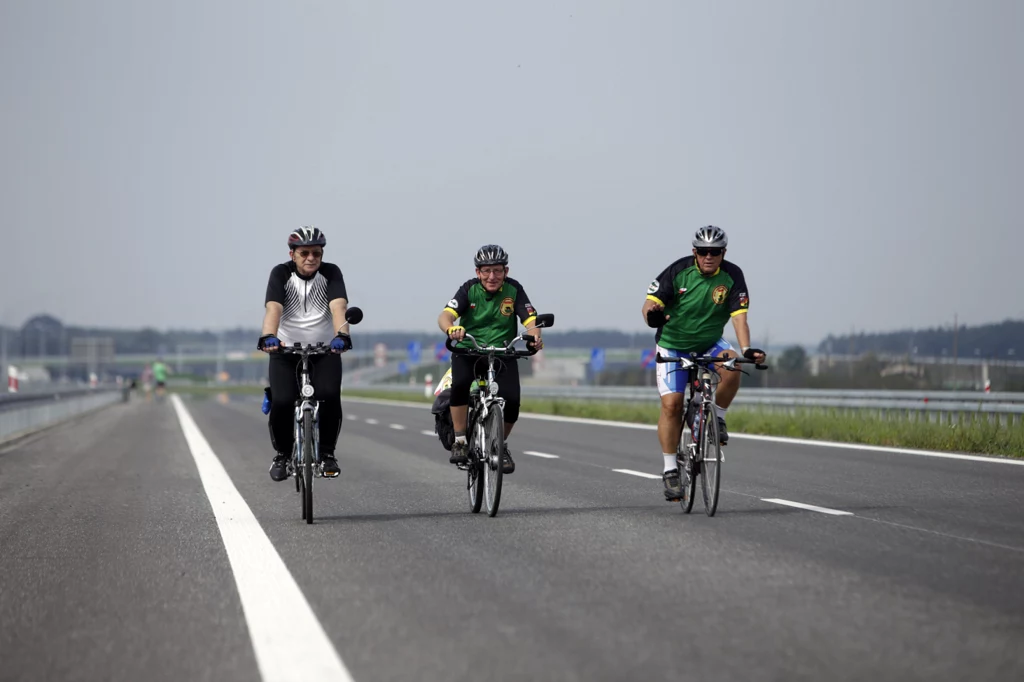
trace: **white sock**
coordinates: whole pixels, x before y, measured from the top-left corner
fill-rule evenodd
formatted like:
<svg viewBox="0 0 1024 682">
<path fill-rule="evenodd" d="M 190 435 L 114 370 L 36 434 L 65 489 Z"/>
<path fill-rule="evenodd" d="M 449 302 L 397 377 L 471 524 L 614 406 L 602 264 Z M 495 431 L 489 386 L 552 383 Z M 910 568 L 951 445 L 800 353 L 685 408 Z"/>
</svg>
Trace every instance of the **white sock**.
<svg viewBox="0 0 1024 682">
<path fill-rule="evenodd" d="M 455 442 L 459 443 L 464 445 L 467 444 L 467 439 L 464 433 L 463 435 L 456 435 L 455 440 Z"/>
<path fill-rule="evenodd" d="M 726 415 L 727 409 L 719 406 L 718 406 L 716 402 L 716 411 L 719 417 L 720 417 L 724 420 Z"/>
<path fill-rule="evenodd" d="M 664 473 L 678 468 L 675 452 L 671 454 L 663 453 L 664 463 Z"/>
</svg>

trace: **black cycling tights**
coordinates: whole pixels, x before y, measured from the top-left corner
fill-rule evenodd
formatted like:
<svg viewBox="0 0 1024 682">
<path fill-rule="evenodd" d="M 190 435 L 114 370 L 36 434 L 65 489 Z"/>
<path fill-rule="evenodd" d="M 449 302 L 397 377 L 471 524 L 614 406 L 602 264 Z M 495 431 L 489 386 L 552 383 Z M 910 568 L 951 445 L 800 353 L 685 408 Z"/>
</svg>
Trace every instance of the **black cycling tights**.
<svg viewBox="0 0 1024 682">
<path fill-rule="evenodd" d="M 461 406 L 468 405 L 470 388 L 474 376 L 486 377 L 487 369 L 487 358 L 473 357 L 455 354 L 452 358 L 452 380 L 450 406 Z M 518 365 L 516 359 L 502 358 L 496 361 L 496 379 L 499 389 L 499 395 L 505 399 L 504 418 L 505 423 L 513 424 L 517 422 L 520 410 L 520 379 Z"/>
<path fill-rule="evenodd" d="M 272 407 L 269 416 L 269 425 L 272 444 L 276 452 L 291 455 L 294 442 L 294 412 L 295 402 L 299 395 L 299 373 L 302 359 L 293 355 L 280 355 L 271 353 L 269 360 L 269 381 L 271 389 Z M 333 454 L 342 423 L 342 412 L 340 395 L 342 375 L 341 357 L 335 354 L 310 357 L 310 379 L 315 391 L 313 398 L 322 401 L 319 412 L 320 448 L 322 454 Z"/>
</svg>

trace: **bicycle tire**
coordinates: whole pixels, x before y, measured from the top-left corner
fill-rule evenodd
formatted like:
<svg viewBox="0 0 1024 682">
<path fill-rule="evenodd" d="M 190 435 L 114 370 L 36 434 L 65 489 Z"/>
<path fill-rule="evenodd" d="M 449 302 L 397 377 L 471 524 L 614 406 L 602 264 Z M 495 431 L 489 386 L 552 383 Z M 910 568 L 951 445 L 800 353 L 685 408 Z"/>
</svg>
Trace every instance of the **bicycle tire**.
<svg viewBox="0 0 1024 682">
<path fill-rule="evenodd" d="M 303 490 L 305 518 L 307 524 L 313 524 L 313 473 L 312 412 L 307 410 L 303 416 L 302 456 Z"/>
<path fill-rule="evenodd" d="M 719 429 L 716 409 L 713 404 L 708 407 L 703 416 L 701 428 L 702 441 L 700 447 L 701 451 L 700 472 L 702 491 L 706 514 L 711 518 L 716 512 L 719 499 L 720 488 L 721 446 L 719 439 Z"/>
<path fill-rule="evenodd" d="M 683 493 L 683 497 L 680 501 L 680 505 L 683 512 L 687 514 L 691 512 L 694 501 L 696 489 L 696 477 L 697 467 L 695 463 L 691 463 L 691 470 L 695 473 L 691 474 L 686 474 L 686 461 L 689 456 L 690 451 L 689 446 L 693 439 L 688 430 L 688 426 L 684 424 L 680 442 L 679 452 L 677 454 L 677 463 L 682 481 Z"/>
<path fill-rule="evenodd" d="M 481 509 L 483 501 L 483 486 L 482 473 L 480 463 L 471 457 L 467 469 L 467 488 L 471 513 L 478 513 Z"/>
<path fill-rule="evenodd" d="M 484 455 L 481 466 L 484 477 L 484 487 L 486 506 L 489 518 L 496 516 L 500 503 L 503 474 L 504 428 L 503 411 L 500 405 L 494 404 L 491 409 L 485 421 L 485 432 Z"/>
</svg>

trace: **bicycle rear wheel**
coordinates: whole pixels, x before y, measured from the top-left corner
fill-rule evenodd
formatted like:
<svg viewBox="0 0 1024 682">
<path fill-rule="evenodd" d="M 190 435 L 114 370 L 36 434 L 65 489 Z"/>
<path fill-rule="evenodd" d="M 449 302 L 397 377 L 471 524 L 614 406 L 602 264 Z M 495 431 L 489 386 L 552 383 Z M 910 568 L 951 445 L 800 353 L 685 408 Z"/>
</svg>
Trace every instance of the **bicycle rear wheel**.
<svg viewBox="0 0 1024 682">
<path fill-rule="evenodd" d="M 305 519 L 308 525 L 313 523 L 313 469 L 312 412 L 306 410 L 303 416 L 302 461 L 303 489 Z"/>
<path fill-rule="evenodd" d="M 497 513 L 499 508 L 503 475 L 504 429 L 503 411 L 500 405 L 494 404 L 491 409 L 485 421 L 485 443 L 483 443 L 483 461 L 481 466 L 484 477 L 484 487 L 487 512 L 490 517 L 494 517 Z"/>
<path fill-rule="evenodd" d="M 679 503 L 684 513 L 691 513 L 696 490 L 696 483 L 697 467 L 695 463 L 690 463 L 691 474 L 686 474 L 687 462 L 691 457 L 691 448 L 693 439 L 688 426 L 684 424 L 679 451 L 677 455 L 677 465 L 679 469 L 683 490 L 683 496 Z"/>
<path fill-rule="evenodd" d="M 710 517 L 714 515 L 717 509 L 720 487 L 720 470 L 722 459 L 716 406 L 712 404 L 707 406 L 706 410 L 703 416 L 701 430 L 702 441 L 699 446 L 701 453 L 700 470 L 702 491 L 706 514 Z"/>
</svg>

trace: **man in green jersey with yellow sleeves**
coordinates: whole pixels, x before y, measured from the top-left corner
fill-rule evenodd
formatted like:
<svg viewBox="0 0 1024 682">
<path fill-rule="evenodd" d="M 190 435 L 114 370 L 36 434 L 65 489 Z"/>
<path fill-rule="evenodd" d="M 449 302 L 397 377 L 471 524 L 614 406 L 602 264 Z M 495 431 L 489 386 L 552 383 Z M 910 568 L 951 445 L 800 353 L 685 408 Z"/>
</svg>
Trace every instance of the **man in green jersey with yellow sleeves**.
<svg viewBox="0 0 1024 682">
<path fill-rule="evenodd" d="M 642 311 L 647 324 L 658 329 L 656 339 L 658 354 L 670 357 L 679 357 L 692 353 L 730 358 L 738 354 L 723 337 L 726 324 L 731 318 L 743 357 L 760 363 L 764 362 L 765 352 L 750 346 L 750 333 L 747 321 L 749 294 L 742 270 L 735 264 L 724 260 L 728 239 L 723 229 L 711 225 L 698 229 L 692 242 L 693 254 L 675 261 L 650 284 Z M 676 501 L 682 498 L 682 486 L 676 460 L 676 452 L 681 434 L 687 375 L 672 364 L 659 364 L 657 372 L 662 404 L 658 427 L 658 435 L 663 454 L 665 495 L 667 501 Z M 720 438 L 723 445 L 729 441 L 724 416 L 739 388 L 740 372 L 723 371 L 716 393 Z"/>
<path fill-rule="evenodd" d="M 464 340 L 466 333 L 471 334 L 480 346 L 504 345 L 517 336 L 517 319 L 527 328 L 534 320 L 536 313 L 524 289 L 518 281 L 508 277 L 508 255 L 501 246 L 490 244 L 480 248 L 475 257 L 476 277 L 465 282 L 439 315 L 438 324 L 440 329 L 461 346 L 470 346 L 469 341 Z M 471 383 L 476 372 L 486 369 L 486 361 L 477 365 L 477 359 L 453 354 L 450 405 L 455 436 L 450 463 L 463 464 L 469 459 L 466 434 Z M 503 357 L 496 378 L 500 394 L 505 400 L 504 415 L 506 440 L 518 418 L 520 407 L 520 386 L 517 359 Z M 526 332 L 534 339 L 529 350 L 536 351 L 543 347 L 540 327 Z M 503 474 L 511 474 L 515 466 L 506 444 L 503 459 Z"/>
</svg>

